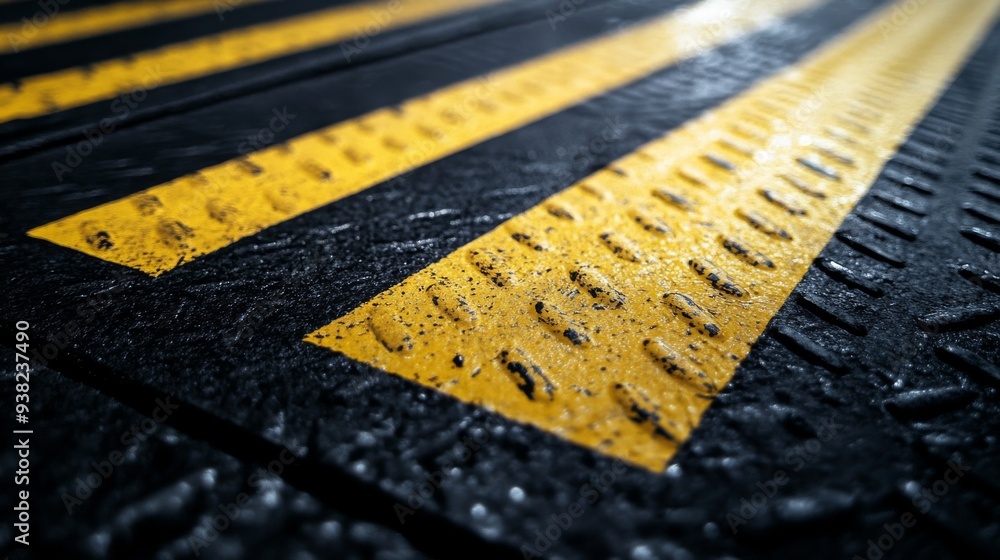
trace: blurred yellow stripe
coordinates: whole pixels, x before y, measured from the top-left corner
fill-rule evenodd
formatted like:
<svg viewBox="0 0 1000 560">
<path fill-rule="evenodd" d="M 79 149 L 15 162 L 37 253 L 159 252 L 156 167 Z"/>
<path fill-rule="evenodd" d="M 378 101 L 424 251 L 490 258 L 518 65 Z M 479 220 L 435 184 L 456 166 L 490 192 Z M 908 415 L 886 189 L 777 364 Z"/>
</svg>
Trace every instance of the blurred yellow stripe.
<svg viewBox="0 0 1000 560">
<path fill-rule="evenodd" d="M 503 134 L 663 68 L 679 60 L 759 28 L 784 15 L 815 4 L 817 0 L 766 0 L 746 8 L 744 0 L 707 0 L 688 8 L 503 70 L 489 77 L 466 81 L 387 109 L 382 109 L 141 192 L 31 230 L 28 234 L 157 276 L 247 236 L 498 135 Z"/>
<path fill-rule="evenodd" d="M 125 2 L 71 11 L 63 13 L 58 10 L 69 0 L 47 0 L 48 11 L 41 8 L 33 15 L 22 21 L 0 25 L 0 54 L 15 53 L 47 45 L 64 42 L 186 17 L 215 12 L 224 6 L 229 7 L 223 0 L 146 0 Z M 241 0 L 232 4 L 234 8 L 269 0 Z"/>
<path fill-rule="evenodd" d="M 391 2 L 382 0 L 328 9 L 197 39 L 94 64 L 25 78 L 18 83 L 0 86 L 0 122 L 35 117 L 115 97 L 140 88 L 173 84 L 332 44 L 359 36 L 365 37 L 425 20 L 505 0 L 398 0 Z"/>
</svg>

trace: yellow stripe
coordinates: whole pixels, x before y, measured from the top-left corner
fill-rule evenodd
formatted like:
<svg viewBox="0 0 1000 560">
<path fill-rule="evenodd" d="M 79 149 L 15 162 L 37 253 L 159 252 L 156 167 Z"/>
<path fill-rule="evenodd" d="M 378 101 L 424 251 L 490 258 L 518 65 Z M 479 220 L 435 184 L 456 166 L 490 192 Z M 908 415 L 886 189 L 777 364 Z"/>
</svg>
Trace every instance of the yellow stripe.
<svg viewBox="0 0 1000 560">
<path fill-rule="evenodd" d="M 173 84 L 328 45 L 355 37 L 401 27 L 431 18 L 501 1 L 497 0 L 453 0 L 445 3 L 434 0 L 401 0 L 398 5 L 379 1 L 329 9 L 185 42 L 91 65 L 25 78 L 18 84 L 0 86 L 0 122 L 16 119 L 30 118 L 111 98 L 130 92 L 137 87 L 148 87 L 148 77 L 153 75 L 158 86 Z M 389 5 L 397 6 L 391 14 Z"/>
<path fill-rule="evenodd" d="M 692 8 L 504 70 L 489 77 L 470 80 L 409 101 L 397 107 L 378 110 L 277 146 L 231 161 L 31 230 L 28 234 L 107 260 L 157 275 L 259 231 L 362 190 L 410 170 L 519 127 L 662 68 L 683 57 L 708 48 L 763 25 L 780 16 L 812 4 L 816 0 L 772 0 L 749 7 L 741 0 L 708 0 Z M 721 28 L 718 13 L 731 13 L 741 7 Z"/>
<path fill-rule="evenodd" d="M 69 41 L 176 19 L 215 12 L 221 4 L 222 0 L 145 0 L 127 2 L 73 11 L 64 13 L 56 12 L 50 15 L 40 10 L 36 18 L 28 17 L 31 26 L 21 22 L 0 25 L 0 54 L 19 52 L 47 45 Z M 267 0 L 244 0 L 238 3 L 234 2 L 236 8 Z M 55 0 L 51 0 L 51 5 L 58 5 Z M 35 19 L 40 22 L 36 26 Z"/>
<path fill-rule="evenodd" d="M 997 12 L 997 2 L 966 1 L 926 3 L 903 24 L 893 25 L 891 5 L 802 63 L 667 136 L 649 144 L 460 249 L 305 339 L 350 357 L 651 470 L 661 470 L 690 432 L 830 237 L 990 25 Z"/>
</svg>

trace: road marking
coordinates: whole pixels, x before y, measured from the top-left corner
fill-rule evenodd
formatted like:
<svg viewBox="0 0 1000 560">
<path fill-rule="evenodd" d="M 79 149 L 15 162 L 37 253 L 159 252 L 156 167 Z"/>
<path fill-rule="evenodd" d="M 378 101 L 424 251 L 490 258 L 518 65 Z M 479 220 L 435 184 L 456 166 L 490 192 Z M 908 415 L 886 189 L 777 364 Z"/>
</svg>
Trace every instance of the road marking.
<svg viewBox="0 0 1000 560">
<path fill-rule="evenodd" d="M 924 115 L 994 19 L 998 3 L 967 0 L 960 3 L 925 3 L 901 25 L 892 25 L 896 4 L 870 17 L 803 62 L 680 129 L 645 146 L 488 233 L 310 335 L 305 340 L 586 446 L 654 471 L 662 470 L 809 267 L 813 260 L 915 124 Z"/>
<path fill-rule="evenodd" d="M 379 0 L 328 9 L 184 42 L 90 65 L 24 78 L 17 83 L 0 86 L 0 122 L 35 117 L 116 97 L 130 92 L 137 87 L 146 87 L 145 76 L 157 76 L 157 86 L 173 84 L 325 46 L 356 37 L 365 37 L 425 20 L 499 2 L 504 0 L 453 0 L 449 2 L 434 0 L 402 0 L 397 4 Z M 396 6 L 394 14 L 388 6 Z"/>
<path fill-rule="evenodd" d="M 674 62 L 761 27 L 779 17 L 814 4 L 816 0 L 770 0 L 749 6 L 742 0 L 708 0 L 686 9 L 499 71 L 493 75 L 462 82 L 421 97 L 307 134 L 291 141 L 204 170 L 31 230 L 30 235 L 156 276 L 235 241 L 493 137 L 498 136 L 668 66 Z M 719 13 L 733 15 L 720 26 Z"/>
<path fill-rule="evenodd" d="M 33 18 L 28 19 L 29 25 L 22 21 L 0 25 L 0 54 L 15 53 L 48 45 L 65 42 L 182 18 L 211 13 L 218 9 L 221 0 L 142 0 L 100 6 L 62 13 L 57 11 L 50 14 L 40 10 L 39 24 L 35 24 Z M 268 0 L 245 0 L 238 3 L 239 7 Z M 58 8 L 58 4 L 53 0 L 49 5 Z"/>
</svg>

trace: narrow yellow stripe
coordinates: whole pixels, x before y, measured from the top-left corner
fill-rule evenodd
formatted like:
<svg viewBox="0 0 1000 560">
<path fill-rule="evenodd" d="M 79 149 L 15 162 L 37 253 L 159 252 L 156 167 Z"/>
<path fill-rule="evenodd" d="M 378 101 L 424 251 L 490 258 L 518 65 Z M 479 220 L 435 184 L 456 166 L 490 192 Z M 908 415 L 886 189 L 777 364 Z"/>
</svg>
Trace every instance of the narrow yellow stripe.
<svg viewBox="0 0 1000 560">
<path fill-rule="evenodd" d="M 748 7 L 742 0 L 708 0 L 688 9 L 506 69 L 491 76 L 462 82 L 392 108 L 382 109 L 256 153 L 205 170 L 31 230 L 28 234 L 107 260 L 157 275 L 264 229 L 551 114 L 664 67 L 680 59 L 750 31 L 794 10 L 814 4 L 815 0 L 771 0 Z M 720 29 L 718 13 L 735 13 Z"/>
<path fill-rule="evenodd" d="M 22 79 L 19 84 L 0 85 L 0 122 L 16 119 L 30 118 L 111 98 L 130 92 L 137 87 L 149 88 L 149 77 L 153 76 L 158 86 L 173 84 L 328 45 L 368 33 L 372 34 L 503 0 L 401 0 L 392 14 L 386 2 L 380 0 L 329 9 L 185 42 L 135 54 L 130 57 L 99 62 L 86 68 L 79 67 Z"/>
<path fill-rule="evenodd" d="M 846 215 L 950 79 L 997 14 L 997 1 L 967 1 L 926 3 L 903 24 L 893 25 L 891 5 L 802 63 L 663 138 L 653 142 L 465 246 L 308 337 L 308 341 L 584 445 L 654 471 L 661 470 L 693 428 Z"/>
<path fill-rule="evenodd" d="M 221 4 L 222 0 L 144 0 L 126 2 L 66 12 L 54 12 L 50 14 L 41 10 L 28 19 L 30 26 L 22 21 L 0 25 L 0 54 L 14 53 L 49 45 L 181 18 L 215 12 Z M 267 0 L 243 0 L 235 5 L 241 7 Z M 49 3 L 55 6 L 60 5 L 54 0 Z"/>
</svg>

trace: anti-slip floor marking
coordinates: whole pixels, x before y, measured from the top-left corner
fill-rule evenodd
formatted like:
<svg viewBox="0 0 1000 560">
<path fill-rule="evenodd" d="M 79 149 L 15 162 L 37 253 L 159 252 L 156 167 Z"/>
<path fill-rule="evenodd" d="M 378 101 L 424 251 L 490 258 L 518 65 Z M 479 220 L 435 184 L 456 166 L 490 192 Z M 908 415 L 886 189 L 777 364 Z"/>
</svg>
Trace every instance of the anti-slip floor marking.
<svg viewBox="0 0 1000 560">
<path fill-rule="evenodd" d="M 131 92 L 136 88 L 148 88 L 177 83 L 329 45 L 367 33 L 380 32 L 502 1 L 498 0 L 455 0 L 447 3 L 434 0 L 405 0 L 391 12 L 385 2 L 369 2 L 337 7 L 197 39 L 98 63 L 25 78 L 16 83 L 0 86 L 0 122 L 35 117 L 88 104 Z"/>
<path fill-rule="evenodd" d="M 393 287 L 346 316 L 309 335 L 306 340 L 573 441 L 656 471 L 674 454 L 833 233 L 966 58 L 995 17 L 999 3 L 968 0 L 959 4 L 927 3 L 901 23 L 893 20 L 899 5 L 889 6 L 804 62 L 660 140 L 654 141 Z"/>
<path fill-rule="evenodd" d="M 143 26 L 193 16 L 213 13 L 223 6 L 229 8 L 229 4 L 221 4 L 221 0 L 142 0 L 95 7 L 64 13 L 56 12 L 46 18 L 43 25 L 28 26 L 22 21 L 0 25 L 0 54 L 16 53 L 44 46 Z M 246 0 L 232 5 L 234 9 L 269 0 Z"/>
<path fill-rule="evenodd" d="M 750 6 L 739 0 L 707 0 L 694 6 L 576 46 L 570 47 L 482 78 L 462 82 L 391 108 L 378 110 L 258 152 L 204 170 L 31 230 L 30 235 L 156 276 L 235 241 L 493 137 L 508 132 L 764 26 L 782 17 L 815 4 L 816 0 L 775 0 Z"/>
</svg>

